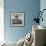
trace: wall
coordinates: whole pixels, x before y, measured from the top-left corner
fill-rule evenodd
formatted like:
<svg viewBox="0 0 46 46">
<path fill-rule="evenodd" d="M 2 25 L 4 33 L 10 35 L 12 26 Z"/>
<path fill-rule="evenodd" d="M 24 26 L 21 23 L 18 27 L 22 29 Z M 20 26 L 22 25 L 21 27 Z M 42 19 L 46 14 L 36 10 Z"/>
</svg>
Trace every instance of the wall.
<svg viewBox="0 0 46 46">
<path fill-rule="evenodd" d="M 30 30 L 31 32 L 32 26 L 32 24 L 36 24 L 33 22 L 34 17 L 38 16 L 34 13 L 38 11 L 39 11 L 40 7 L 40 0 L 4 0 L 4 36 L 5 40 L 10 41 L 17 41 L 21 38 L 25 36 Z M 12 11 L 17 12 L 24 12 L 25 14 L 25 26 L 23 27 L 10 27 L 10 12 L 14 12 Z"/>
<path fill-rule="evenodd" d="M 43 23 L 41 20 L 40 25 L 41 25 L 46 27 L 46 19 L 45 21 L 46 17 L 46 11 L 44 11 L 42 16 L 43 18 Z M 41 0 L 40 3 L 40 7 L 41 11 L 44 9 L 46 9 L 46 0 Z"/>
<path fill-rule="evenodd" d="M 3 6 L 4 6 L 3 0 L 0 0 L 0 42 L 4 41 L 4 10 Z"/>
</svg>

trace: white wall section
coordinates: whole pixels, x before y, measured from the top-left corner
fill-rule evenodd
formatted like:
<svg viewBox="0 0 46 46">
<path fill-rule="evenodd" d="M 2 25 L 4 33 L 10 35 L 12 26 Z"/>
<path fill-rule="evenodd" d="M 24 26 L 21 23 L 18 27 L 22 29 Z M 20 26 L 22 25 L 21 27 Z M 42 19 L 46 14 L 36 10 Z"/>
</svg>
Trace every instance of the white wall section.
<svg viewBox="0 0 46 46">
<path fill-rule="evenodd" d="M 0 0 L 0 42 L 3 42 L 4 40 L 4 0 Z"/>
</svg>

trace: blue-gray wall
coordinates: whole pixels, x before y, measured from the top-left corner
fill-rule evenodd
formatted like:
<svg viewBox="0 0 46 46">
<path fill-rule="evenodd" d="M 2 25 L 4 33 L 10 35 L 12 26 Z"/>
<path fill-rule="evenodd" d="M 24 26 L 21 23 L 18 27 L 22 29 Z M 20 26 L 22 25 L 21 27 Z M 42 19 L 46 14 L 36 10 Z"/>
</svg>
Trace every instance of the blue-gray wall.
<svg viewBox="0 0 46 46">
<path fill-rule="evenodd" d="M 25 36 L 30 30 L 31 32 L 32 27 L 33 26 L 31 25 L 35 23 L 33 21 L 34 17 L 38 16 L 34 13 L 37 11 L 39 11 L 40 7 L 40 0 L 4 0 L 4 23 L 5 29 L 4 27 L 4 32 L 5 38 L 4 36 L 5 40 L 10 41 L 17 41 L 21 38 Z M 25 14 L 25 26 L 23 27 L 10 27 L 10 12 L 24 12 Z"/>
<path fill-rule="evenodd" d="M 41 20 L 40 25 L 41 25 L 46 27 L 46 11 L 44 11 L 42 16 L 43 18 L 43 23 Z M 43 11 L 41 10 L 46 9 L 46 0 L 41 0 L 40 3 L 40 10 Z"/>
</svg>

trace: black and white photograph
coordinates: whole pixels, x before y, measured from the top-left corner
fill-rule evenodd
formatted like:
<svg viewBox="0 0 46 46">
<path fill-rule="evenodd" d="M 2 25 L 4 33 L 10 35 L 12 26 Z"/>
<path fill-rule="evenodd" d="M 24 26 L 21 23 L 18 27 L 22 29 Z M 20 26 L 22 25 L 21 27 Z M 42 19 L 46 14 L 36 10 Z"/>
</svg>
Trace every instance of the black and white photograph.
<svg viewBox="0 0 46 46">
<path fill-rule="evenodd" d="M 13 12 L 12 14 L 11 12 L 11 20 L 10 23 L 11 21 L 11 26 L 24 26 L 24 13 L 17 13 Z"/>
</svg>

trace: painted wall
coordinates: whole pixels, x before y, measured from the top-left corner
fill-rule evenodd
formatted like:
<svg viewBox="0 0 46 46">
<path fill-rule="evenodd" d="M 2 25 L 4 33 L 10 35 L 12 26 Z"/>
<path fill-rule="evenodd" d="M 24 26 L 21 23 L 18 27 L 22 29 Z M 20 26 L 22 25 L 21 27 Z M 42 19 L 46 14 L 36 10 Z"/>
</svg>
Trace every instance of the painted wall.
<svg viewBox="0 0 46 46">
<path fill-rule="evenodd" d="M 44 9 L 46 9 L 46 0 L 41 0 L 40 3 L 40 7 L 41 11 Z M 46 11 L 44 11 L 42 17 L 43 15 L 43 20 L 44 18 L 43 23 L 41 20 L 40 25 L 41 25 L 46 27 Z"/>
<path fill-rule="evenodd" d="M 32 24 L 36 24 L 33 22 L 34 17 L 38 16 L 34 13 L 38 11 L 39 11 L 40 7 L 40 0 L 4 0 L 4 27 L 5 25 L 4 32 L 5 40 L 10 41 L 17 41 L 21 38 L 25 36 L 30 30 L 31 32 L 32 26 Z M 25 26 L 23 27 L 10 27 L 10 12 L 24 12 L 25 16 Z"/>
<path fill-rule="evenodd" d="M 0 0 L 0 42 L 4 41 L 4 9 L 3 6 L 4 8 L 4 4 L 3 0 Z"/>
</svg>

